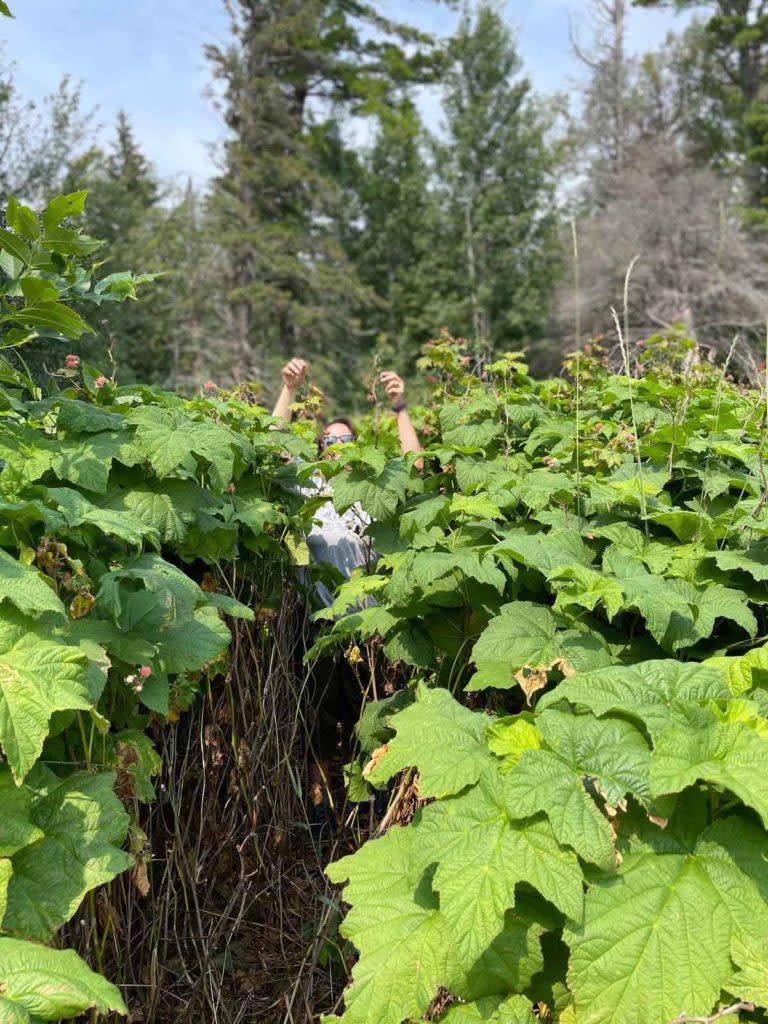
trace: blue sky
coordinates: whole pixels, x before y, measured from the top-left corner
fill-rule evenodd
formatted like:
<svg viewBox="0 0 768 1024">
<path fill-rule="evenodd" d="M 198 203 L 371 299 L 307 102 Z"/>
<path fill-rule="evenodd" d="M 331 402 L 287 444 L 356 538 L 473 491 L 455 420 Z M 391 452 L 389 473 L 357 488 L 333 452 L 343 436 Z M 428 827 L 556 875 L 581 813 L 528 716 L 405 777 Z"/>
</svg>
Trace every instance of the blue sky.
<svg viewBox="0 0 768 1024">
<path fill-rule="evenodd" d="M 7 54 L 18 63 L 18 83 L 25 97 L 38 100 L 54 89 L 64 72 L 82 81 L 85 108 L 95 108 L 98 123 L 109 125 L 120 107 L 126 108 L 146 153 L 164 177 L 191 178 L 202 185 L 214 169 L 211 145 L 221 138 L 221 127 L 211 102 L 204 94 L 210 78 L 202 53 L 202 43 L 227 41 L 227 19 L 218 0 L 11 0 L 16 20 L 0 19 L 0 41 L 5 41 Z M 582 71 L 569 49 L 569 19 L 588 37 L 584 0 L 508 0 L 503 9 L 517 32 L 524 64 L 536 87 L 543 91 L 569 89 Z M 459 16 L 432 0 L 380 0 L 384 13 L 439 34 L 449 34 Z M 655 46 L 670 30 L 684 27 L 684 17 L 661 11 L 631 10 L 628 32 L 629 49 L 640 52 Z M 424 115 L 432 121 L 437 117 L 434 103 L 427 102 Z"/>
</svg>

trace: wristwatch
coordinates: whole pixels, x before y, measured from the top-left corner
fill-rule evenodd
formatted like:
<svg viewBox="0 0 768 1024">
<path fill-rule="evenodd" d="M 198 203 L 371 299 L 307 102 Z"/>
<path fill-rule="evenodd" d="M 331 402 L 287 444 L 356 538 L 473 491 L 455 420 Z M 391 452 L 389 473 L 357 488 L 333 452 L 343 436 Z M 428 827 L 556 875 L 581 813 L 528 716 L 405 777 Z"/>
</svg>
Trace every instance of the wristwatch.
<svg viewBox="0 0 768 1024">
<path fill-rule="evenodd" d="M 402 401 L 392 407 L 395 414 L 398 414 L 403 411 L 407 409 L 407 403 L 404 401 Z"/>
</svg>

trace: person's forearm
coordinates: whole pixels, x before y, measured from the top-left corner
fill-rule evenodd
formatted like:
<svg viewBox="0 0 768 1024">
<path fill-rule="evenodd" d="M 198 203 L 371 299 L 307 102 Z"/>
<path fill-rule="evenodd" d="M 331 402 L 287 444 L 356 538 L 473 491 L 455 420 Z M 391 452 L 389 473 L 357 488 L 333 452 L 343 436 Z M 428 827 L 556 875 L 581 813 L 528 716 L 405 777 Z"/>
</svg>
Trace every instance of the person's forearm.
<svg viewBox="0 0 768 1024">
<path fill-rule="evenodd" d="M 290 407 L 295 400 L 297 391 L 284 385 L 274 407 L 272 415 L 277 418 L 283 419 L 290 423 L 292 416 L 292 412 Z"/>
<path fill-rule="evenodd" d="M 402 408 L 396 415 L 401 450 L 403 454 L 407 454 L 411 452 L 420 452 L 422 449 L 415 429 L 410 419 L 408 412 L 406 408 Z"/>
</svg>

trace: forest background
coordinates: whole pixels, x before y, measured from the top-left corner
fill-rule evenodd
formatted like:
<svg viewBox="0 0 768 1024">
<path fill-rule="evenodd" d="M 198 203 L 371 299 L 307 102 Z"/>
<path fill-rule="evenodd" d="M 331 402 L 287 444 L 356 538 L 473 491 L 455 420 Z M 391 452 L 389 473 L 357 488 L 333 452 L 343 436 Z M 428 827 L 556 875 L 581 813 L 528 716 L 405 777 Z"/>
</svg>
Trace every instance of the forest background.
<svg viewBox="0 0 768 1024">
<path fill-rule="evenodd" d="M 229 37 L 203 46 L 214 107 L 225 129 L 213 155 L 218 171 L 210 181 L 180 188 L 158 176 L 133 128 L 129 96 L 114 125 L 101 127 L 71 76 L 41 105 L 23 95 L 10 46 L 0 47 L 0 207 L 11 194 L 37 209 L 53 194 L 88 188 L 86 231 L 107 242 L 114 268 L 161 273 L 141 302 L 105 307 L 79 354 L 123 383 L 139 380 L 192 394 L 212 378 L 220 387 L 249 378 L 271 399 L 280 364 L 297 352 L 307 357 L 333 408 L 360 412 L 376 368 L 387 365 L 412 375 L 422 346 L 443 327 L 468 339 L 478 362 L 502 351 L 524 349 L 539 375 L 557 369 L 564 355 L 595 335 L 614 342 L 611 307 L 623 308 L 625 272 L 634 258 L 626 326 L 632 346 L 661 331 L 691 336 L 713 357 L 740 337 L 733 366 L 748 376 L 764 358 L 768 297 L 768 8 L 767 1 L 585 0 L 571 40 L 583 72 L 580 87 L 565 94 L 541 94 L 530 84 L 509 19 L 511 4 L 435 0 L 436 8 L 460 10 L 455 34 L 440 38 L 388 17 L 392 4 L 354 0 L 226 0 Z M 626 34 L 633 7 L 687 9 L 695 15 L 651 53 L 630 55 Z M 41 341 L 24 349 L 24 360 L 40 374 L 60 364 L 61 355 Z M 440 101 L 439 126 L 423 124 L 419 97 L 426 88 Z"/>
</svg>

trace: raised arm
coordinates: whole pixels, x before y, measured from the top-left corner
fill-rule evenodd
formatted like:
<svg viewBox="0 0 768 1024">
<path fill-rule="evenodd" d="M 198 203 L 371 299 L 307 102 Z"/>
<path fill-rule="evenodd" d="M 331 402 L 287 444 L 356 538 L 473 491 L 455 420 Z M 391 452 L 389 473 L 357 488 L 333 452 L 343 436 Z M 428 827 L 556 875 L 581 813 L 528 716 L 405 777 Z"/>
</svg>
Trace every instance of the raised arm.
<svg viewBox="0 0 768 1024">
<path fill-rule="evenodd" d="M 405 383 L 399 375 L 390 371 L 381 373 L 380 378 L 396 414 L 401 449 L 404 455 L 410 452 L 418 452 L 422 450 L 414 427 L 409 416 L 405 399 Z"/>
<path fill-rule="evenodd" d="M 291 418 L 291 411 L 290 406 L 294 402 L 300 386 L 306 374 L 308 363 L 304 360 L 297 358 L 293 358 L 284 366 L 282 371 L 283 387 L 274 407 L 272 415 L 290 422 Z"/>
</svg>

